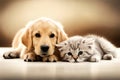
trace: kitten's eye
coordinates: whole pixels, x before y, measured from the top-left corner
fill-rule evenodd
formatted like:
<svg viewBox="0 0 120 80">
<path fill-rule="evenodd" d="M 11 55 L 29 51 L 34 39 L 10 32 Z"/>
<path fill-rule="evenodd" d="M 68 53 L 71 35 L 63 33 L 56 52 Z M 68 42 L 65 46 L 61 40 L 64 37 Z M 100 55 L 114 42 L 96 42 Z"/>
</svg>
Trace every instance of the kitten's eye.
<svg viewBox="0 0 120 80">
<path fill-rule="evenodd" d="M 52 35 L 51 33 L 49 37 L 51 38 L 54 38 L 55 35 L 52 33 Z"/>
<path fill-rule="evenodd" d="M 69 51 L 68 55 L 72 55 L 71 51 L 70 53 Z"/>
<path fill-rule="evenodd" d="M 87 47 L 90 49 L 93 47 L 89 46 Z"/>
<path fill-rule="evenodd" d="M 83 53 L 83 51 L 81 51 L 77 54 L 80 55 L 84 54 Z"/>
<path fill-rule="evenodd" d="M 66 45 L 67 45 L 67 43 L 63 43 Z"/>
<path fill-rule="evenodd" d="M 85 43 L 85 40 L 82 42 Z"/>
<path fill-rule="evenodd" d="M 35 35 L 37 38 L 41 37 L 40 33 L 36 33 Z"/>
</svg>

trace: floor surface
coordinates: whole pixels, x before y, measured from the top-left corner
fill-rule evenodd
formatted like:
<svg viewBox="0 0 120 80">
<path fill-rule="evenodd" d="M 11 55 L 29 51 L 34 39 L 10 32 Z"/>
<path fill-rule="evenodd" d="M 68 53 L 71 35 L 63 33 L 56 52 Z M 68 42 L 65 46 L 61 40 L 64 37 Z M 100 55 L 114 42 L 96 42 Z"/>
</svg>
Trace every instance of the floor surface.
<svg viewBox="0 0 120 80">
<path fill-rule="evenodd" d="M 9 50 L 11 48 L 0 48 L 0 80 L 120 80 L 120 59 L 108 60 L 103 60 L 99 62 L 84 62 L 78 63 L 60 62 L 25 62 L 21 59 L 3 59 L 2 55 L 4 52 Z"/>
</svg>

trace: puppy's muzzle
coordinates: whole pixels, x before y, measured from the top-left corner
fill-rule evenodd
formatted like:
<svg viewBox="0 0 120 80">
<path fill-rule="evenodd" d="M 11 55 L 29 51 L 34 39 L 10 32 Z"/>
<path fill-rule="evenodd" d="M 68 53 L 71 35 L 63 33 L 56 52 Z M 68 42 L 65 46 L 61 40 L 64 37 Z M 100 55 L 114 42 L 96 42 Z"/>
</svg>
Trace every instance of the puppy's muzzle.
<svg viewBox="0 0 120 80">
<path fill-rule="evenodd" d="M 42 45 L 40 48 L 42 52 L 42 55 L 47 55 L 48 49 L 49 51 L 49 46 L 47 45 Z"/>
</svg>

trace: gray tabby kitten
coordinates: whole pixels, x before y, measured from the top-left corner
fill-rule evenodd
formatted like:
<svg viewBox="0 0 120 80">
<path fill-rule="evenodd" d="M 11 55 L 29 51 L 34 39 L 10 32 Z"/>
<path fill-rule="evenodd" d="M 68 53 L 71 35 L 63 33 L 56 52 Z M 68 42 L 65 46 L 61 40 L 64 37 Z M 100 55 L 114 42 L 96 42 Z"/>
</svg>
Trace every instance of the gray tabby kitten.
<svg viewBox="0 0 120 80">
<path fill-rule="evenodd" d="M 60 53 L 61 56 L 64 61 L 73 62 L 79 62 L 84 61 L 97 62 L 101 60 L 102 59 L 107 60 L 111 60 L 117 56 L 116 47 L 106 39 L 102 37 L 94 35 L 88 35 L 83 37 L 81 36 L 76 36 L 72 37 L 67 40 L 60 43 L 56 45 L 59 49 Z"/>
</svg>

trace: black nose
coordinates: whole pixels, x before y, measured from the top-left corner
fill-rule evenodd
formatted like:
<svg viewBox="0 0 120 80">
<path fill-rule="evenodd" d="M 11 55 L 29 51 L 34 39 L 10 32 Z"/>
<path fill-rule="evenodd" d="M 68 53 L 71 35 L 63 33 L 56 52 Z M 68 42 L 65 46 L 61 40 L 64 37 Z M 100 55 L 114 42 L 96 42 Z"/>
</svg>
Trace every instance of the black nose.
<svg viewBox="0 0 120 80">
<path fill-rule="evenodd" d="M 49 46 L 45 45 L 43 45 L 40 47 L 43 52 L 47 52 L 49 48 Z"/>
<path fill-rule="evenodd" d="M 75 61 L 76 62 L 78 62 L 76 58 Z"/>
<path fill-rule="evenodd" d="M 76 57 L 75 59 L 74 57 L 74 62 L 78 62 Z"/>
</svg>

